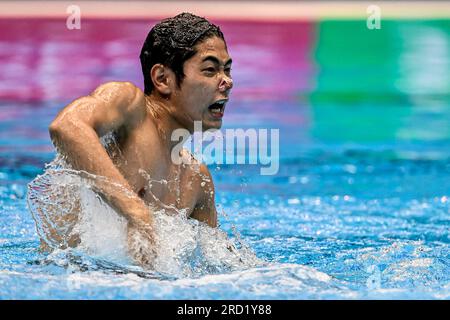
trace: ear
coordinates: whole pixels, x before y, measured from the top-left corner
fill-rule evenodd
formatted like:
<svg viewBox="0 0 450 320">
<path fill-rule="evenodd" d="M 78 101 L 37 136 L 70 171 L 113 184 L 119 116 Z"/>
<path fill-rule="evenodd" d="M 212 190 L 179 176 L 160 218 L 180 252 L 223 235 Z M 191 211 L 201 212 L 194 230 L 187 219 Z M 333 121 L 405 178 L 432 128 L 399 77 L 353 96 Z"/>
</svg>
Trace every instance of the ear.
<svg viewBox="0 0 450 320">
<path fill-rule="evenodd" d="M 160 94 L 166 96 L 171 94 L 173 89 L 172 86 L 174 84 L 174 80 L 175 75 L 173 71 L 161 64 L 155 64 L 150 71 L 151 78 L 155 88 Z"/>
</svg>

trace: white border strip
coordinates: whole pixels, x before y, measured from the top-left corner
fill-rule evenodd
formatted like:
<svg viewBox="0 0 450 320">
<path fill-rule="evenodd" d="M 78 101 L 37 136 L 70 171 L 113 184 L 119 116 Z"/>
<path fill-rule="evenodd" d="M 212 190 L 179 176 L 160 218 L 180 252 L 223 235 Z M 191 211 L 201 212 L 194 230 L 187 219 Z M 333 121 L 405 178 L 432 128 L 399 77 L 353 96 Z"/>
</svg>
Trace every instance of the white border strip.
<svg viewBox="0 0 450 320">
<path fill-rule="evenodd" d="M 75 1 L 0 1 L 0 18 L 54 18 L 67 17 L 66 8 L 70 5 L 78 5 L 81 9 L 82 18 L 104 18 L 125 19 L 134 18 L 138 19 L 159 18 L 169 17 L 185 11 L 209 18 L 228 20 L 301 20 L 336 19 L 356 19 L 367 18 L 367 8 L 371 5 L 376 5 L 380 7 L 383 18 L 404 18 L 408 19 L 443 18 L 450 18 L 450 2 L 426 1 L 422 2 L 408 1 L 353 1 L 323 1 L 319 2 L 305 1 L 299 2 L 291 1 L 176 1 Z"/>
</svg>

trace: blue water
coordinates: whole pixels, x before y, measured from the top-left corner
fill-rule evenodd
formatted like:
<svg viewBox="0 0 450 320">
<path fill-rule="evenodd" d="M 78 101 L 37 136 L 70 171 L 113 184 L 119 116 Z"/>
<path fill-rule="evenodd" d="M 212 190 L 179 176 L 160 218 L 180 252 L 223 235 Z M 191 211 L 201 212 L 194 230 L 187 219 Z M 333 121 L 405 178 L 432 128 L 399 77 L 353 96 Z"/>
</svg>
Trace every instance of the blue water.
<svg viewBox="0 0 450 320">
<path fill-rule="evenodd" d="M 276 128 L 280 130 L 280 170 L 275 176 L 260 176 L 258 165 L 210 165 L 216 186 L 220 228 L 234 241 L 239 242 L 239 237 L 266 265 L 241 269 L 187 276 L 157 274 L 76 251 L 56 252 L 49 256 L 38 252 L 39 242 L 33 219 L 26 204 L 27 184 L 44 171 L 44 166 L 56 156 L 48 138 L 47 125 L 67 101 L 0 101 L 0 299 L 361 299 L 450 299 L 450 105 L 448 95 L 424 95 L 415 100 L 400 94 L 394 101 L 374 102 L 369 97 L 362 102 L 316 101 L 308 94 L 261 99 L 247 99 L 242 91 L 230 103 L 224 120 L 226 128 Z M 245 84 L 243 76 L 235 76 Z"/>
<path fill-rule="evenodd" d="M 34 222 L 26 206 L 26 185 L 38 174 L 42 173 L 44 163 L 52 160 L 53 152 L 21 152 L 22 148 L 31 148 L 45 139 L 45 126 L 37 126 L 25 115 L 23 123 L 2 121 L 2 127 L 10 130 L 2 130 L 3 147 L 1 160 L 0 191 L 1 218 L 0 223 L 0 297 L 7 299 L 69 298 L 118 299 L 177 299 L 264 298 L 279 299 L 377 298 L 449 299 L 449 217 L 450 164 L 448 157 L 448 141 L 439 144 L 419 142 L 378 145 L 319 145 L 297 136 L 282 141 L 280 171 L 277 176 L 259 176 L 259 166 L 220 165 L 211 167 L 216 186 L 219 211 L 227 213 L 219 215 L 220 227 L 234 237 L 233 227 L 260 258 L 273 263 L 268 266 L 214 275 L 159 279 L 83 255 L 72 260 L 63 254 L 50 259 L 37 251 L 39 245 Z M 56 108 L 37 108 L 21 110 L 40 119 L 39 123 L 47 123 Z M 33 138 L 25 138 L 20 128 L 37 127 Z M 302 117 L 306 116 L 304 111 L 293 105 L 285 107 Z M 290 153 L 291 141 L 298 139 L 300 148 Z M 436 159 L 424 152 L 428 147 L 441 156 Z M 18 106 L 2 105 L 3 110 L 12 110 Z M 284 126 L 282 132 L 292 132 L 290 126 Z"/>
</svg>

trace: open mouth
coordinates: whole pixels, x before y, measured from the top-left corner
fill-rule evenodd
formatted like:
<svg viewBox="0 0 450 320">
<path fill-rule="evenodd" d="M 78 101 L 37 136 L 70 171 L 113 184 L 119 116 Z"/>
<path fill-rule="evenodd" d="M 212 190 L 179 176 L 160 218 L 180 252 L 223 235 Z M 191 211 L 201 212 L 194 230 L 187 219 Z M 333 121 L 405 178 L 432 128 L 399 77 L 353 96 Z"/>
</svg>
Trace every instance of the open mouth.
<svg viewBox="0 0 450 320">
<path fill-rule="evenodd" d="M 227 99 L 222 99 L 224 100 L 219 100 L 214 103 L 208 107 L 209 110 L 211 114 L 214 118 L 222 118 L 224 113 L 225 105 L 227 101 Z"/>
</svg>

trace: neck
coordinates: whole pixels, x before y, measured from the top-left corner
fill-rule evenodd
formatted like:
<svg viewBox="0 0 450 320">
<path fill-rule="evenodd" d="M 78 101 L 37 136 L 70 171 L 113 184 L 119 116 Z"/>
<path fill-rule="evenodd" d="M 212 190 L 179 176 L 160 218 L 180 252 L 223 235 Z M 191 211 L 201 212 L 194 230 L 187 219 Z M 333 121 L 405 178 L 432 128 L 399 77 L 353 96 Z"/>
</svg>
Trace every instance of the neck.
<svg viewBox="0 0 450 320">
<path fill-rule="evenodd" d="M 181 123 L 170 114 L 169 110 L 174 109 L 174 107 L 169 100 L 155 94 L 150 94 L 152 95 L 146 96 L 146 104 L 149 116 L 150 116 L 157 128 L 158 133 L 161 143 L 168 152 L 169 156 L 171 154 L 172 150 L 180 141 L 171 141 L 172 133 L 177 129 L 186 129 Z"/>
</svg>

